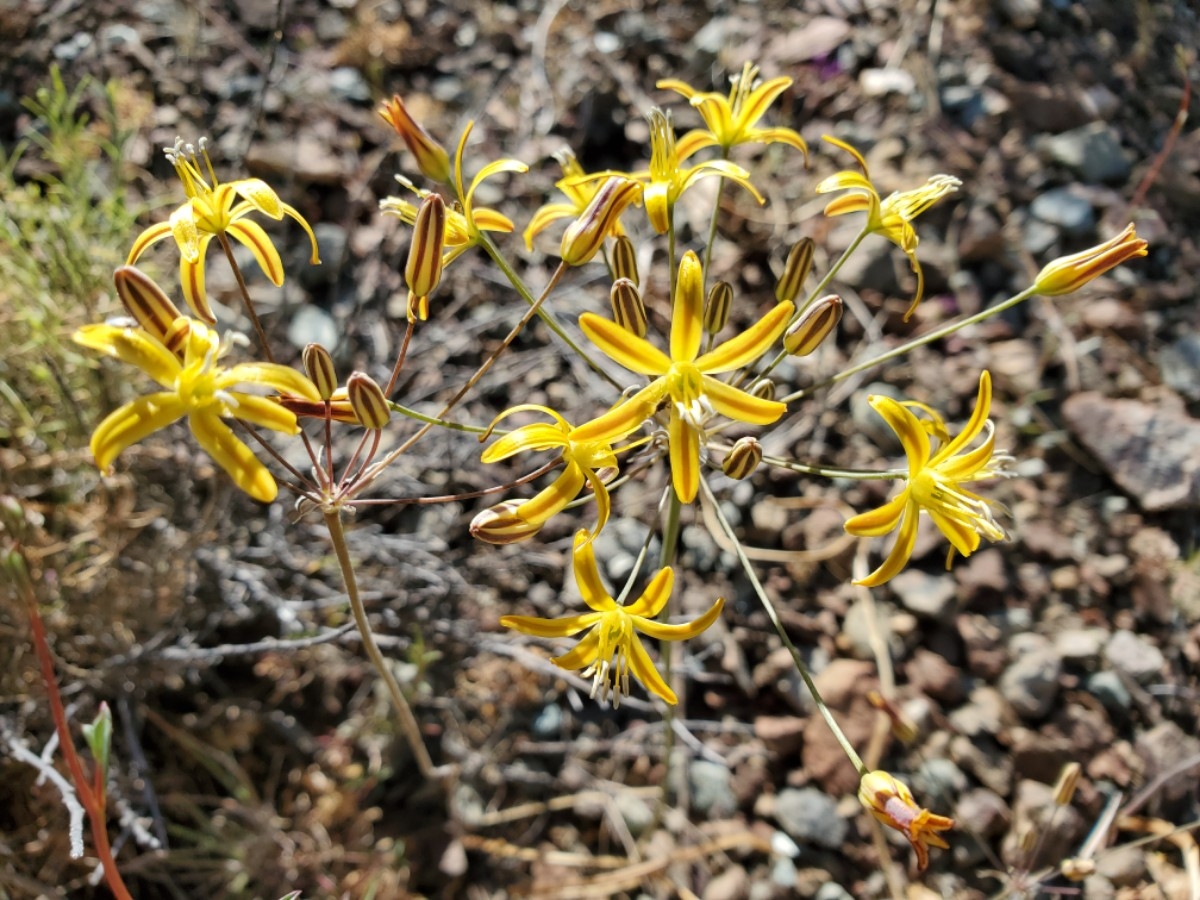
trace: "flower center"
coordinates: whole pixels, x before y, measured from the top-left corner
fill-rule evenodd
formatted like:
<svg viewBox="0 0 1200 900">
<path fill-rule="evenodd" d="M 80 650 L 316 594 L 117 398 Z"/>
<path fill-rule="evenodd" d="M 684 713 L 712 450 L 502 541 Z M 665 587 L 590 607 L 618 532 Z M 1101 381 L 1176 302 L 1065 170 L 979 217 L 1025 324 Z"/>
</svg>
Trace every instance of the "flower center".
<svg viewBox="0 0 1200 900">
<path fill-rule="evenodd" d="M 582 673 L 583 677 L 593 676 L 592 697 L 611 701 L 614 707 L 619 706 L 620 698 L 629 694 L 629 648 L 634 636 L 632 620 L 621 608 L 605 613 L 597 625 L 598 644 L 595 662 Z"/>
</svg>

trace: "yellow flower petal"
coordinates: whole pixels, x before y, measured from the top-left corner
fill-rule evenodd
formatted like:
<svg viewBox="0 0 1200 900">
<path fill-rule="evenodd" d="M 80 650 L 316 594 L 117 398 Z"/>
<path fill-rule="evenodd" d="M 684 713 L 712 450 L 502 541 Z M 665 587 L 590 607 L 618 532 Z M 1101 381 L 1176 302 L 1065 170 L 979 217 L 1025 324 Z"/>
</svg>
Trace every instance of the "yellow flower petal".
<svg viewBox="0 0 1200 900">
<path fill-rule="evenodd" d="M 198 259 L 192 260 L 181 254 L 180 263 L 180 282 L 185 301 L 196 317 L 206 324 L 216 324 L 216 319 L 208 302 L 205 290 L 205 253 L 212 236 L 205 234 L 201 236 L 199 245 L 201 249 Z"/>
<path fill-rule="evenodd" d="M 930 445 L 928 435 L 918 419 L 905 407 L 891 398 L 881 395 L 874 395 L 868 398 L 869 404 L 881 415 L 896 434 L 907 456 L 909 472 L 914 475 L 924 468 L 930 462 Z"/>
<path fill-rule="evenodd" d="M 672 482 L 676 495 L 681 503 L 690 504 L 698 491 L 700 476 L 700 435 L 694 427 L 680 416 L 677 410 L 673 408 L 668 425 L 669 453 Z"/>
<path fill-rule="evenodd" d="M 577 497 L 585 482 L 585 477 L 580 466 L 568 463 L 561 474 L 549 485 L 533 497 L 520 504 L 515 510 L 518 515 L 532 525 L 541 525 L 564 508 L 569 503 Z"/>
<path fill-rule="evenodd" d="M 703 337 L 704 273 L 699 259 L 694 252 L 689 250 L 683 256 L 679 265 L 676 283 L 670 338 L 670 356 L 672 361 L 694 361 L 699 351 Z M 656 369 L 642 374 L 658 373 L 663 369 Z"/>
<path fill-rule="evenodd" d="M 957 436 L 938 451 L 930 462 L 931 465 L 937 465 L 962 451 L 967 446 L 982 432 L 989 417 L 992 391 L 990 373 L 985 369 L 980 376 L 975 406 L 971 417 L 967 424 Z"/>
<path fill-rule="evenodd" d="M 79 345 L 105 353 L 142 370 L 164 388 L 173 389 L 175 381 L 181 370 L 179 360 L 161 344 L 142 331 L 131 328 L 101 324 L 92 324 L 81 327 L 74 333 L 73 340 Z"/>
<path fill-rule="evenodd" d="M 589 607 L 597 613 L 611 612 L 618 607 L 601 580 L 592 542 L 586 529 L 580 529 L 575 535 L 573 543 L 573 567 L 575 579 L 582 598 Z"/>
<path fill-rule="evenodd" d="M 748 424 L 765 425 L 775 422 L 786 412 L 786 404 L 753 396 L 745 391 L 720 382 L 708 376 L 703 376 L 703 392 L 717 413 Z"/>
<path fill-rule="evenodd" d="M 200 261 L 202 256 L 201 234 L 196 219 L 192 203 L 188 202 L 176 209 L 169 218 L 169 227 L 182 256 L 190 262 L 194 263 Z"/>
<path fill-rule="evenodd" d="M 135 241 L 126 261 L 126 265 L 132 265 L 149 247 L 173 234 L 171 222 L 167 221 L 153 225 L 139 234 Z"/>
<path fill-rule="evenodd" d="M 642 375 L 662 375 L 670 368 L 672 359 L 644 339 L 633 335 L 617 324 L 593 313 L 583 313 L 579 319 L 579 325 L 584 334 L 606 355 L 627 369 Z"/>
<path fill-rule="evenodd" d="M 175 394 L 163 392 L 140 397 L 124 405 L 108 415 L 95 430 L 90 441 L 90 448 L 99 469 L 106 472 L 115 459 L 123 450 L 153 433 L 172 424 L 184 415 L 185 409 Z"/>
<path fill-rule="evenodd" d="M 943 535 L 947 538 L 957 551 L 965 557 L 974 552 L 978 547 L 981 541 L 980 536 L 972 524 L 960 521 L 935 509 L 931 508 L 927 510 L 935 525 Z"/>
<path fill-rule="evenodd" d="M 562 427 L 546 423 L 530 423 L 502 436 L 484 451 L 481 457 L 482 462 L 490 464 L 504 460 L 519 452 L 526 451 L 538 452 L 563 447 L 568 443 L 566 433 Z"/>
<path fill-rule="evenodd" d="M 625 611 L 636 619 L 640 618 L 650 620 L 659 614 L 666 605 L 674 585 L 674 574 L 671 567 L 664 567 L 656 574 L 640 597 L 633 603 L 625 607 Z M 649 633 L 654 634 L 639 623 L 638 628 Z"/>
<path fill-rule="evenodd" d="M 900 572 L 910 559 L 916 542 L 919 520 L 919 507 L 911 498 L 904 511 L 896 540 L 888 556 L 880 567 L 863 579 L 857 580 L 853 583 L 869 587 L 878 586 L 888 581 Z"/>
<path fill-rule="evenodd" d="M 275 399 L 262 396 L 235 392 L 229 392 L 237 405 L 232 411 L 235 417 L 254 425 L 286 434 L 297 434 L 300 430 L 294 413 L 281 406 Z"/>
<path fill-rule="evenodd" d="M 543 206 L 537 210 L 522 235 L 527 248 L 532 250 L 534 238 L 554 222 L 566 218 L 574 218 L 580 211 L 574 205 L 566 203 L 551 203 Z"/>
<path fill-rule="evenodd" d="M 910 492 L 906 489 L 885 504 L 873 510 L 855 515 L 844 523 L 845 531 L 858 537 L 875 537 L 882 536 L 892 531 L 899 524 L 910 499 Z"/>
<path fill-rule="evenodd" d="M 695 360 L 696 367 L 706 374 L 719 374 L 731 371 L 746 365 L 765 353 L 783 332 L 794 310 L 794 305 L 787 300 L 778 304 L 754 325 Z"/>
<path fill-rule="evenodd" d="M 269 503 L 276 498 L 278 490 L 275 480 L 249 447 L 239 439 L 219 417 L 209 412 L 197 412 L 188 416 L 189 425 L 199 444 L 232 479 L 237 487 L 260 502 Z"/>
<path fill-rule="evenodd" d="M 281 393 L 304 398 L 311 401 L 320 401 L 320 395 L 312 381 L 300 371 L 279 364 L 254 362 L 237 364 L 225 370 L 216 378 L 219 387 L 231 387 L 235 385 L 255 384 L 270 387 Z"/>
<path fill-rule="evenodd" d="M 279 286 L 284 283 L 284 272 L 282 263 L 278 253 L 272 242 L 263 229 L 256 223 L 247 219 L 231 222 L 225 230 L 252 252 L 260 268 L 264 272 L 274 285 Z"/>
<path fill-rule="evenodd" d="M 640 426 L 653 412 L 659 401 L 667 391 L 663 379 L 658 379 L 627 400 L 621 402 L 606 413 L 597 418 L 582 424 L 572 431 L 572 439 L 581 442 L 593 442 L 614 443 L 622 439 Z"/>
<path fill-rule="evenodd" d="M 277 221 L 283 218 L 283 206 L 277 192 L 260 179 L 250 178 L 229 182 L 225 186 L 241 197 L 256 210 Z"/>
<path fill-rule="evenodd" d="M 636 618 L 635 627 L 640 631 L 659 640 L 684 640 L 694 638 L 709 628 L 719 617 L 725 602 L 723 598 L 719 598 L 703 615 L 690 622 L 677 624 L 664 624 L 649 618 Z"/>
<path fill-rule="evenodd" d="M 595 628 L 588 634 L 570 651 L 563 655 L 551 658 L 551 662 L 563 669 L 572 670 L 579 670 L 592 665 L 597 661 L 600 642 L 599 628 Z M 597 623 L 601 614 L 589 613 L 574 618 L 581 620 L 587 620 L 588 625 Z M 528 630 L 526 633 L 535 633 Z M 504 617 L 508 618 L 520 618 L 518 617 Z"/>
<path fill-rule="evenodd" d="M 500 618 L 500 625 L 532 636 L 548 638 L 569 637 L 596 623 L 601 618 L 599 613 L 589 613 L 575 616 L 553 619 L 525 616 L 507 615 Z M 562 665 L 565 668 L 580 668 L 585 662 L 580 665 Z M 575 650 L 579 650 L 587 641 L 586 637 Z M 560 665 L 559 659 L 565 658 L 560 656 L 555 662 Z"/>
<path fill-rule="evenodd" d="M 634 637 L 628 648 L 628 662 L 630 669 L 634 675 L 645 687 L 649 692 L 658 696 L 670 705 L 675 705 L 679 702 L 677 696 L 666 683 L 658 671 L 654 666 L 641 642 Z"/>
</svg>

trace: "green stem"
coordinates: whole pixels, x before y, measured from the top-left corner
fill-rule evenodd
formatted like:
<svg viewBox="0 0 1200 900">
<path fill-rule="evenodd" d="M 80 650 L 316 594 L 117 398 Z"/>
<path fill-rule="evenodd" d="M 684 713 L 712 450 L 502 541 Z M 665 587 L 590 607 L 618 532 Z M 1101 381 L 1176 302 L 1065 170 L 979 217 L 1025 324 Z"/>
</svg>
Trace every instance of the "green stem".
<svg viewBox="0 0 1200 900">
<path fill-rule="evenodd" d="M 867 775 L 869 771 L 847 738 L 823 699 L 797 649 L 791 640 L 777 612 L 759 580 L 752 564 L 706 482 L 701 480 L 701 489 L 730 541 L 744 570 L 782 642 L 789 652 L 796 668 L 809 691 L 819 711 L 849 759 L 861 775 Z"/>
<path fill-rule="evenodd" d="M 782 398 L 782 402 L 788 403 L 808 396 L 818 389 L 829 386 L 880 364 L 905 354 L 912 350 L 955 333 L 961 329 L 980 322 L 1003 312 L 1017 305 L 1036 293 L 1035 287 L 1031 286 L 1025 290 L 994 306 L 961 320 L 950 323 L 929 333 L 913 339 L 893 349 L 861 363 L 856 364 L 820 382 Z"/>
<path fill-rule="evenodd" d="M 844 469 L 813 465 L 777 457 L 764 455 L 761 462 L 780 468 L 783 468 L 800 473 L 835 479 L 840 478 L 859 480 L 901 480 L 909 477 L 907 470 L 890 470 L 880 471 Z M 728 454 L 732 449 L 731 445 L 709 443 L 710 449 Z"/>
<path fill-rule="evenodd" d="M 401 730 L 414 756 L 422 776 L 432 780 L 439 777 L 421 735 L 419 723 L 393 674 L 376 641 L 358 589 L 355 571 L 346 542 L 340 509 L 325 510 L 324 518 L 337 558 L 353 616 L 367 655 L 375 670 L 386 686 L 393 706 L 399 717 Z"/>
<path fill-rule="evenodd" d="M 479 434 L 489 434 L 489 429 L 484 427 L 455 422 L 421 413 L 411 408 L 390 400 L 388 404 L 390 411 L 426 424 L 466 433 Z M 499 434 L 507 433 L 501 429 L 492 429 L 490 433 Z"/>
<path fill-rule="evenodd" d="M 239 266 L 236 261 L 231 243 L 224 232 L 218 232 L 217 236 L 233 272 L 243 300 L 248 315 L 255 329 L 258 339 L 267 361 L 273 363 L 275 362 L 268 343 L 265 331 L 258 317 Z"/>
</svg>

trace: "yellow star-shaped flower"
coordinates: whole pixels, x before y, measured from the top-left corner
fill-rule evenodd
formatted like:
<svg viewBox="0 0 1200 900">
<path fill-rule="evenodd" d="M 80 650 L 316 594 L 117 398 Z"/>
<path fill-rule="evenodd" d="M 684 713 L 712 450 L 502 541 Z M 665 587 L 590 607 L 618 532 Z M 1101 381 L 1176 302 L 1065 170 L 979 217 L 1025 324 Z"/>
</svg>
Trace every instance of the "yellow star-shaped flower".
<svg viewBox="0 0 1200 900">
<path fill-rule="evenodd" d="M 152 245 L 172 235 L 181 252 L 180 279 L 185 300 L 195 315 L 209 325 L 216 321 L 205 294 L 204 262 L 209 242 L 218 235 L 228 234 L 250 249 L 263 273 L 278 287 L 284 280 L 284 270 L 277 250 L 261 226 L 245 217 L 257 211 L 277 221 L 288 215 L 303 227 L 311 242 L 310 264 L 320 264 L 315 234 L 309 224 L 297 210 L 281 201 L 277 193 L 262 180 L 255 178 L 219 183 L 206 150 L 204 137 L 199 140 L 199 158 L 194 147 L 177 138 L 175 146 L 165 150 L 183 185 L 188 200 L 172 213 L 168 221 L 151 226 L 137 237 L 126 262 L 130 266 Z M 202 174 L 199 161 L 202 156 L 209 178 Z"/>
<path fill-rule="evenodd" d="M 656 377 L 649 385 L 607 413 L 575 429 L 576 440 L 615 440 L 628 434 L 650 415 L 664 397 L 670 401 L 668 426 L 670 463 L 674 488 L 681 503 L 690 503 L 698 492 L 701 442 L 709 416 L 718 414 L 746 423 L 765 425 L 776 421 L 786 410 L 785 403 L 759 398 L 712 376 L 736 370 L 762 355 L 781 336 L 794 309 L 792 302 L 780 302 L 751 328 L 700 356 L 703 333 L 704 278 L 701 263 L 693 251 L 686 252 L 679 267 L 670 338 L 670 356 L 613 321 L 585 312 L 578 321 L 585 335 L 606 355 L 635 373 Z"/>
<path fill-rule="evenodd" d="M 639 638 L 639 633 L 663 640 L 683 640 L 693 638 L 708 628 L 720 614 L 724 600 L 719 598 L 703 615 L 689 623 L 672 625 L 655 621 L 670 596 L 674 578 L 672 569 L 668 567 L 659 571 L 639 598 L 628 606 L 618 605 L 601 582 L 590 535 L 585 529 L 575 535 L 573 555 L 575 578 L 584 601 L 592 612 L 556 619 L 521 616 L 504 616 L 499 620 L 502 626 L 539 637 L 570 637 L 590 627 L 590 631 L 571 652 L 551 659 L 556 665 L 569 670 L 583 670 L 583 676 L 593 676 L 592 696 L 611 700 L 615 707 L 629 692 L 631 672 L 648 690 L 673 706 L 678 698 L 658 672 Z"/>
<path fill-rule="evenodd" d="M 939 417 L 924 423 L 908 407 L 926 408 L 918 404 L 904 404 L 883 395 L 870 396 L 869 402 L 898 436 L 908 460 L 908 475 L 903 490 L 893 499 L 877 509 L 852 517 L 844 526 L 848 533 L 864 537 L 882 536 L 899 527 L 896 543 L 880 567 L 856 583 L 871 586 L 883 584 L 900 572 L 911 557 L 916 540 L 919 515 L 925 511 L 956 551 L 967 557 L 978 548 L 983 536 L 992 542 L 1007 539 L 1007 532 L 996 522 L 991 503 L 962 486 L 967 483 L 1001 476 L 1007 456 L 995 454 L 994 425 L 989 419 L 991 388 L 990 374 L 985 370 L 980 377 L 976 406 L 969 421 L 957 437 L 950 439 Z M 934 452 L 931 447 L 931 432 L 942 446 Z M 975 449 L 967 449 L 981 434 L 987 435 Z"/>
</svg>

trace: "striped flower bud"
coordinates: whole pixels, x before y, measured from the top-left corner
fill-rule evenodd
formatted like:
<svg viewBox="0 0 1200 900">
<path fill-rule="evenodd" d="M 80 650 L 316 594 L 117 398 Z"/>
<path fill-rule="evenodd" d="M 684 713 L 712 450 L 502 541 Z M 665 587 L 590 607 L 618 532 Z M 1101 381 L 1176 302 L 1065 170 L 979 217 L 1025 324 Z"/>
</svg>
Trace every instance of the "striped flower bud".
<svg viewBox="0 0 1200 900">
<path fill-rule="evenodd" d="M 625 235 L 619 235 L 614 242 L 612 257 L 612 266 L 614 275 L 616 279 L 624 278 L 629 280 L 636 287 L 640 286 L 636 257 L 636 252 L 632 241 Z"/>
<path fill-rule="evenodd" d="M 776 394 L 776 389 L 774 381 L 768 378 L 761 378 L 756 381 L 749 387 L 748 392 L 753 396 L 763 400 L 774 401 Z"/>
<path fill-rule="evenodd" d="M 1055 804 L 1059 806 L 1069 805 L 1074 796 L 1081 773 L 1081 766 L 1079 762 L 1073 761 L 1066 764 L 1063 768 L 1055 787 L 1054 798 Z"/>
<path fill-rule="evenodd" d="M 642 189 L 640 183 L 620 176 L 614 176 L 607 179 L 597 191 L 584 211 L 566 230 L 561 243 L 560 256 L 568 265 L 577 266 L 589 262 L 601 248 L 606 237 L 611 234 L 625 208 L 639 197 Z"/>
<path fill-rule="evenodd" d="M 788 255 L 783 272 L 777 284 L 775 293 L 777 300 L 794 302 L 812 267 L 815 245 L 814 241 L 807 236 L 797 241 L 792 247 Z"/>
<path fill-rule="evenodd" d="M 329 401 L 338 386 L 335 368 L 332 358 L 328 350 L 319 344 L 315 343 L 308 343 L 302 353 L 302 362 L 306 374 L 316 387 L 321 400 Z"/>
<path fill-rule="evenodd" d="M 391 101 L 385 101 L 379 110 L 380 116 L 390 125 L 402 139 L 415 158 L 419 169 L 426 177 L 441 183 L 450 183 L 450 163 L 447 151 L 418 123 L 411 117 L 399 95 L 395 95 Z"/>
<path fill-rule="evenodd" d="M 355 371 L 347 381 L 348 399 L 358 421 L 368 429 L 383 429 L 390 419 L 390 408 L 380 386 L 368 375 L 360 371 Z"/>
<path fill-rule="evenodd" d="M 643 299 L 633 281 L 627 278 L 621 277 L 613 284 L 610 295 L 614 321 L 624 329 L 640 338 L 644 338 L 647 331 L 647 315 Z"/>
<path fill-rule="evenodd" d="M 828 295 L 819 299 L 809 306 L 795 323 L 788 328 L 784 335 L 783 343 L 788 353 L 798 356 L 805 356 L 810 354 L 829 336 L 840 320 L 843 310 L 843 302 L 838 295 Z"/>
<path fill-rule="evenodd" d="M 733 293 L 732 285 L 725 281 L 716 281 L 710 290 L 705 303 L 703 315 L 703 329 L 709 334 L 714 335 L 720 332 L 726 325 L 732 305 Z"/>
<path fill-rule="evenodd" d="M 428 296 L 436 287 L 440 280 L 443 266 L 443 251 L 445 238 L 446 212 L 444 202 L 438 194 L 429 194 L 423 200 L 416 214 L 413 235 L 405 271 L 405 279 L 409 289 L 408 308 L 408 321 L 426 320 L 428 315 Z"/>
<path fill-rule="evenodd" d="M 736 480 L 741 480 L 751 475 L 761 462 L 763 454 L 761 443 L 755 438 L 748 436 L 739 439 L 733 446 L 722 462 L 722 470 L 729 477 Z"/>
<path fill-rule="evenodd" d="M 1056 296 L 1071 293 L 1112 268 L 1134 257 L 1147 255 L 1148 242 L 1138 237 L 1133 224 L 1129 224 L 1121 233 L 1101 244 L 1075 254 L 1057 259 L 1046 265 L 1037 276 L 1033 289 L 1035 293 L 1046 296 Z"/>
<path fill-rule="evenodd" d="M 521 501 L 509 500 L 484 510 L 475 516 L 468 529 L 475 538 L 496 545 L 517 543 L 532 538 L 542 526 L 529 523 L 515 511 L 521 505 Z"/>
<path fill-rule="evenodd" d="M 141 328 L 173 352 L 181 351 L 186 340 L 186 331 L 180 339 L 176 333 L 174 346 L 168 345 L 168 336 L 177 320 L 182 318 L 180 311 L 160 287 L 147 275 L 134 266 L 120 266 L 115 270 L 113 278 L 119 298 L 129 315 L 136 320 Z"/>
</svg>

